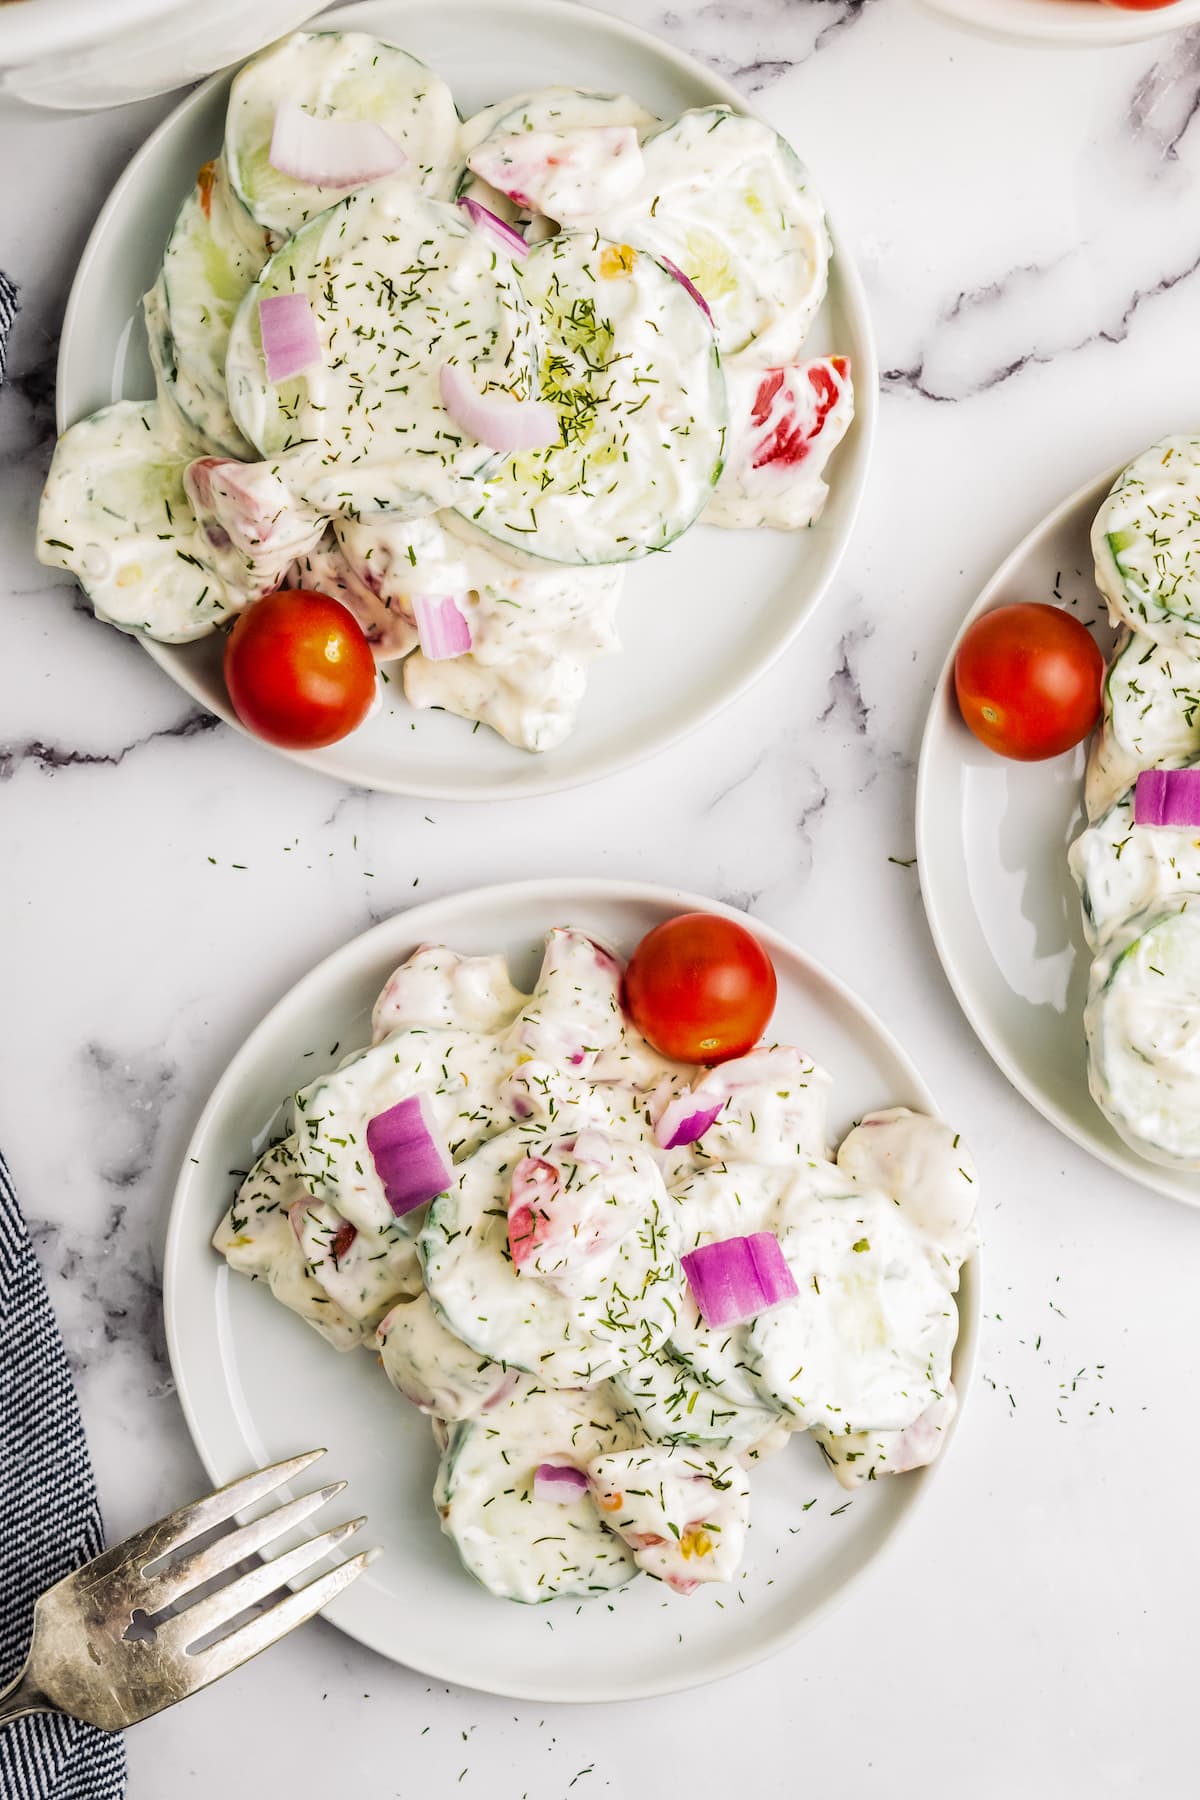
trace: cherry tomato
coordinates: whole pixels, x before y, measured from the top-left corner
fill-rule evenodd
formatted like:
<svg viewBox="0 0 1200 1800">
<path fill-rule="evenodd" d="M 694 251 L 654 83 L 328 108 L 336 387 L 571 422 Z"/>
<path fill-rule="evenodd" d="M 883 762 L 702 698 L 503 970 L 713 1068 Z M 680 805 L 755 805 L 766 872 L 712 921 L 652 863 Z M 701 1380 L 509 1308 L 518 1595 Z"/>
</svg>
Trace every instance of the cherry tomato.
<svg viewBox="0 0 1200 1800">
<path fill-rule="evenodd" d="M 637 1027 L 660 1054 L 687 1063 L 716 1063 L 745 1054 L 759 1041 L 774 1011 L 777 986 L 772 962 L 751 932 L 736 922 L 720 916 L 697 912 L 681 915 L 654 928 L 638 945 L 626 969 L 624 989 L 625 1008 Z"/>
<path fill-rule="evenodd" d="M 343 738 L 361 724 L 370 709 L 376 691 L 375 663 L 366 637 L 349 611 L 335 600 L 320 594 L 297 590 L 280 590 L 254 603 L 239 616 L 227 640 L 224 658 L 225 681 L 235 711 L 246 728 L 271 743 L 289 749 L 317 749 Z"/>
<path fill-rule="evenodd" d="M 1059 755 L 1086 738 L 1100 715 L 1104 660 L 1090 633 L 1076 618 L 1057 607 L 1040 603 L 1017 603 L 986 612 L 965 633 L 955 658 L 955 684 L 959 705 L 968 727 L 988 748 L 1010 759 L 1034 761 Z"/>
<path fill-rule="evenodd" d="M 1156 10 L 1175 3 L 1175 0 L 1105 0 L 1105 4 L 1124 10 Z"/>
</svg>

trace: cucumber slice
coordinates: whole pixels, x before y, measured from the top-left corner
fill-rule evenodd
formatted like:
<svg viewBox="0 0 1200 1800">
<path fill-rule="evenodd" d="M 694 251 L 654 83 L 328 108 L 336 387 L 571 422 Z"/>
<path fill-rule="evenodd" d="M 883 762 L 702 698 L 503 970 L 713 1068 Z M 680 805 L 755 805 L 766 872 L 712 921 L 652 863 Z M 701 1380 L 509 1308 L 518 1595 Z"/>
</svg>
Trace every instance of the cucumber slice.
<svg viewBox="0 0 1200 1800">
<path fill-rule="evenodd" d="M 160 278 L 143 303 L 151 358 L 157 379 L 206 446 L 237 458 L 250 459 L 253 450 L 232 419 L 227 399 L 225 369 L 229 332 L 237 307 L 266 262 L 271 249 L 269 234 L 253 222 L 230 190 L 222 159 L 205 165 L 179 213 L 166 247 Z"/>
<path fill-rule="evenodd" d="M 230 93 L 225 134 L 225 154 L 235 194 L 257 223 L 281 234 L 293 234 L 313 216 L 344 198 L 350 187 L 315 187 L 272 168 L 269 157 L 276 112 L 282 98 L 292 101 L 317 118 L 365 120 L 382 126 L 408 158 L 398 177 L 407 185 L 438 199 L 452 196 L 461 166 L 457 143 L 459 119 L 450 90 L 432 70 L 402 49 L 364 33 L 297 32 L 247 62 L 235 79 Z"/>
<path fill-rule="evenodd" d="M 668 1348 L 642 1360 L 612 1378 L 612 1388 L 622 1406 L 636 1416 L 647 1438 L 655 1443 L 704 1445 L 710 1449 L 743 1448 L 757 1443 L 777 1423 L 779 1412 L 765 1407 L 739 1405 L 698 1379 L 689 1366 L 671 1354 Z"/>
<path fill-rule="evenodd" d="M 1085 934 L 1093 950 L 1134 915 L 1170 904 L 1177 896 L 1200 892 L 1200 829 L 1140 826 L 1134 823 L 1135 795 L 1132 787 L 1110 809 L 1080 834 L 1069 850 L 1069 866 L 1080 892 Z"/>
<path fill-rule="evenodd" d="M 496 133 L 506 135 L 517 132 L 557 132 L 618 126 L 633 126 L 642 138 L 660 122 L 630 96 L 595 93 L 563 86 L 553 86 L 494 102 L 466 121 L 460 131 L 460 151 L 467 163 L 460 176 L 459 193 L 470 195 L 504 219 L 528 221 L 534 215 L 513 203 L 470 169 L 470 154 Z M 535 230 L 529 241 L 540 241 L 540 234 Z M 545 220 L 538 220 L 538 224 L 553 232 Z"/>
<path fill-rule="evenodd" d="M 1105 678 L 1102 722 L 1089 754 L 1086 783 L 1086 801 L 1089 819 L 1097 820 L 1134 783 L 1141 768 L 1182 766 L 1200 753 L 1200 641 L 1174 640 L 1162 643 L 1122 630 Z"/>
<path fill-rule="evenodd" d="M 677 1259 L 678 1217 L 653 1156 L 640 1145 L 613 1143 L 610 1163 L 576 1161 L 573 1138 L 555 1141 L 519 1127 L 489 1141 L 460 1167 L 454 1187 L 432 1204 L 420 1241 L 426 1288 L 447 1327 L 481 1354 L 535 1374 L 542 1383 L 557 1388 L 592 1386 L 654 1351 L 666 1339 L 680 1305 L 682 1278 Z M 547 1206 L 554 1217 L 568 1216 L 561 1240 L 547 1241 L 518 1271 L 509 1248 L 508 1198 L 515 1171 L 523 1158 L 541 1159 L 558 1171 L 562 1189 Z"/>
<path fill-rule="evenodd" d="M 216 568 L 211 545 L 200 526 L 184 485 L 184 472 L 201 452 L 157 403 L 120 402 L 69 428 L 58 441 L 41 501 L 38 524 L 38 557 L 43 563 L 72 572 L 89 598 L 98 617 L 125 631 L 170 643 L 184 643 L 204 636 L 250 600 L 250 592 L 233 587 Z"/>
<path fill-rule="evenodd" d="M 558 1596 L 582 1596 L 610 1591 L 630 1580 L 637 1571 L 632 1553 L 603 1523 L 589 1491 L 567 1505 L 534 1497 L 534 1475 L 541 1462 L 569 1463 L 582 1470 L 599 1455 L 629 1448 L 635 1439 L 629 1426 L 600 1392 L 547 1392 L 523 1383 L 515 1396 L 490 1410 L 484 1421 L 453 1424 L 439 1467 L 433 1496 L 446 1534 L 452 1539 L 468 1572 L 494 1595 L 533 1605 Z"/>
<path fill-rule="evenodd" d="M 961 1265 L 979 1244 L 975 1218 L 979 1176 L 960 1134 L 938 1117 L 899 1107 L 869 1113 L 848 1133 L 837 1152 L 837 1166 L 863 1187 L 886 1193 L 927 1243 L 937 1272 L 952 1291 L 957 1289 Z"/>
<path fill-rule="evenodd" d="M 269 1147 L 246 1177 L 235 1200 L 213 1235 L 212 1244 L 233 1270 L 266 1283 L 274 1298 L 306 1321 L 340 1352 L 354 1349 L 365 1342 L 373 1327 L 345 1310 L 323 1290 L 307 1261 L 289 1217 L 290 1208 L 307 1197 L 299 1173 L 294 1136 Z"/>
<path fill-rule="evenodd" d="M 624 562 L 664 548 L 691 526 L 707 502 L 721 470 L 726 422 L 724 383 L 710 327 L 684 289 L 652 256 L 604 241 L 593 233 L 565 232 L 532 249 L 519 271 L 521 287 L 540 316 L 546 345 L 541 374 L 541 397 L 555 406 L 563 432 L 558 444 L 512 457 L 484 486 L 478 502 L 456 506 L 459 519 L 502 544 L 505 554 L 569 564 Z"/>
<path fill-rule="evenodd" d="M 476 384 L 527 396 L 536 389 L 537 346 L 532 315 L 512 268 L 455 207 L 424 199 L 397 181 L 382 181 L 358 191 L 310 222 L 270 260 L 238 310 L 230 335 L 227 369 L 230 406 L 237 425 L 265 457 L 283 457 L 292 487 L 325 513 L 430 512 L 457 499 L 500 461 L 495 451 L 464 437 L 439 398 L 439 370 L 450 359 L 469 372 Z M 324 365 L 274 385 L 267 377 L 261 342 L 259 302 L 267 296 L 300 293 L 309 300 L 322 344 Z"/>
<path fill-rule="evenodd" d="M 420 1409 L 447 1422 L 476 1417 L 514 1389 L 519 1378 L 500 1365 L 469 1349 L 440 1320 L 427 1293 L 422 1292 L 392 1308 L 378 1326 L 376 1342 L 383 1368 L 393 1386 Z"/>
<path fill-rule="evenodd" d="M 848 1188 L 840 1195 L 814 1196 L 780 1233 L 781 1247 L 797 1284 L 797 1296 L 759 1314 L 745 1327 L 747 1359 L 762 1390 L 803 1429 L 816 1425 L 832 1432 L 903 1430 L 947 1391 L 958 1324 L 957 1306 L 930 1258 L 925 1241 L 886 1194 Z"/>
<path fill-rule="evenodd" d="M 1175 435 L 1152 446 L 1122 472 L 1097 513 L 1091 536 L 1096 580 L 1113 620 L 1158 641 L 1183 641 L 1200 653 L 1200 437 Z"/>
<path fill-rule="evenodd" d="M 392 973 L 377 999 L 372 1012 L 372 1036 L 376 1043 L 398 1029 L 417 1027 L 452 1028 L 456 1026 L 484 1033 L 504 1031 L 529 999 L 513 986 L 504 954 L 464 956 L 439 944 L 424 944 Z"/>
<path fill-rule="evenodd" d="M 338 1069 L 320 1078 L 294 1096 L 294 1126 L 299 1139 L 299 1163 L 306 1188 L 314 1198 L 328 1201 L 362 1232 L 380 1231 L 395 1221 L 365 1139 L 369 1121 L 412 1093 L 428 1094 L 437 1124 L 454 1159 L 469 1157 L 485 1138 L 508 1125 L 508 1114 L 496 1106 L 499 1083 L 512 1064 L 494 1038 L 460 1029 L 409 1028 L 394 1032 L 372 1047 L 349 1056 Z M 399 1227 L 413 1236 L 420 1227 L 420 1213 L 409 1213 Z"/>
<path fill-rule="evenodd" d="M 761 368 L 779 367 L 795 361 L 826 291 L 830 248 L 823 210 L 806 168 L 785 140 L 764 123 L 716 106 L 688 111 L 648 139 L 643 147 L 644 175 L 634 195 L 596 222 L 606 236 L 645 248 L 675 263 L 692 280 L 711 309 L 722 356 L 750 350 L 748 359 Z"/>
<path fill-rule="evenodd" d="M 789 1220 L 801 1215 L 811 1194 L 846 1190 L 847 1180 L 833 1165 L 822 1162 L 797 1164 L 794 1159 L 790 1167 L 767 1167 L 751 1162 L 718 1162 L 673 1185 L 672 1191 L 680 1205 L 684 1253 L 705 1244 L 764 1231 L 780 1232 Z M 761 1386 L 748 1354 L 748 1325 L 708 1326 L 701 1316 L 690 1288 L 686 1288 L 668 1349 L 698 1380 L 717 1393 L 725 1404 L 750 1412 L 763 1409 L 777 1413 L 781 1406 Z"/>
<path fill-rule="evenodd" d="M 1140 914 L 1110 938 L 1093 965 L 1084 1020 L 1089 1060 L 1089 1083 L 1093 1099 L 1125 1142 L 1151 1161 L 1184 1168 L 1200 1168 L 1200 898 L 1192 894 L 1165 909 Z"/>
</svg>

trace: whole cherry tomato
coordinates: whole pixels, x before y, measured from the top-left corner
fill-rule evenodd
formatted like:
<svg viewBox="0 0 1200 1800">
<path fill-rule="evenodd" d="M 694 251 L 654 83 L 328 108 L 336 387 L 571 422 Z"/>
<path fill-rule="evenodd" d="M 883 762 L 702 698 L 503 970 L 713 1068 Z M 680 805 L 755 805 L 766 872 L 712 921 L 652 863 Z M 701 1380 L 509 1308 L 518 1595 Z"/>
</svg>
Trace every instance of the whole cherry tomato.
<svg viewBox="0 0 1200 1800">
<path fill-rule="evenodd" d="M 745 1054 L 759 1041 L 773 1013 L 777 989 L 776 976 L 769 957 L 753 934 L 734 920 L 699 912 L 677 916 L 654 928 L 638 945 L 626 969 L 624 989 L 626 1012 L 654 1048 L 667 1057 L 687 1063 L 716 1063 Z"/>
<path fill-rule="evenodd" d="M 1088 630 L 1073 616 L 1059 608 L 1043 603 L 1016 603 L 984 613 L 965 632 L 955 659 L 955 687 L 963 718 L 975 736 L 996 753 L 1017 760 L 1040 760 L 1062 754 L 1086 737 L 1100 716 L 1104 660 Z"/>
<path fill-rule="evenodd" d="M 254 603 L 239 616 L 227 640 L 224 658 L 225 681 L 235 712 L 249 730 L 269 742 L 288 749 L 315 749 L 342 739 L 362 723 L 370 709 L 376 690 L 375 664 L 368 641 L 351 613 L 332 597 L 300 590 L 280 590 Z"/>
</svg>

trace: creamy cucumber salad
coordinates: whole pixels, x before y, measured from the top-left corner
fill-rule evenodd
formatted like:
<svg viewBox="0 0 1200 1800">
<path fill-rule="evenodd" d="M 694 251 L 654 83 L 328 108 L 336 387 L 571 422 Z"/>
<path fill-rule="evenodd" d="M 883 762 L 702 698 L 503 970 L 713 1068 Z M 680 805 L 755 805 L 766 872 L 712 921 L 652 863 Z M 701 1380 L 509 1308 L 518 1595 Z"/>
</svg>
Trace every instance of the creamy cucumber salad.
<svg viewBox="0 0 1200 1800">
<path fill-rule="evenodd" d="M 500 99 L 464 123 L 443 80 L 399 46 L 355 31 L 294 33 L 243 67 L 231 86 L 223 145 L 185 198 L 143 309 L 157 388 L 151 403 L 122 402 L 72 426 L 59 441 L 43 496 L 37 537 L 40 559 L 74 574 L 100 617 L 123 630 L 177 646 L 212 634 L 277 590 L 324 593 L 343 604 L 412 706 L 456 713 L 533 752 L 564 741 L 584 700 L 590 661 L 619 647 L 614 618 L 626 564 L 663 551 L 696 525 L 797 530 L 815 523 L 827 498 L 826 465 L 853 420 L 853 385 L 846 357 L 806 355 L 806 339 L 826 293 L 830 248 L 822 206 L 796 154 L 767 124 L 715 105 L 661 121 L 630 97 L 554 87 Z"/>
<path fill-rule="evenodd" d="M 742 1565 L 755 1465 L 797 1433 L 812 1433 L 837 1481 L 850 1488 L 932 1462 L 955 1411 L 951 1373 L 960 1268 L 975 1246 L 976 1175 L 959 1136 L 939 1120 L 900 1107 L 867 1115 L 832 1149 L 827 1118 L 830 1079 L 798 1048 L 766 1043 L 711 1068 L 668 1061 L 627 1017 L 622 962 L 581 929 L 552 930 L 532 994 L 515 989 L 503 956 L 469 956 L 424 944 L 390 977 L 373 1010 L 373 1041 L 290 1098 L 281 1135 L 248 1175 L 212 1241 L 232 1269 L 258 1280 L 337 1349 L 372 1351 L 396 1390 L 429 1417 L 439 1457 L 433 1503 L 467 1570 L 494 1595 L 527 1603 L 604 1593 L 644 1572 L 680 1592 L 735 1579 Z"/>
<path fill-rule="evenodd" d="M 1087 825 L 1070 849 L 1070 867 L 1081 892 L 1085 933 L 1094 955 L 1085 1015 L 1090 1088 L 1096 1103 L 1129 1146 L 1153 1162 L 1200 1169 L 1200 438 L 1177 436 L 1153 445 L 1122 472 L 1097 514 L 1092 533 L 1097 582 L 1119 636 L 1105 678 L 1101 721 L 1089 754 L 1086 783 Z"/>
</svg>

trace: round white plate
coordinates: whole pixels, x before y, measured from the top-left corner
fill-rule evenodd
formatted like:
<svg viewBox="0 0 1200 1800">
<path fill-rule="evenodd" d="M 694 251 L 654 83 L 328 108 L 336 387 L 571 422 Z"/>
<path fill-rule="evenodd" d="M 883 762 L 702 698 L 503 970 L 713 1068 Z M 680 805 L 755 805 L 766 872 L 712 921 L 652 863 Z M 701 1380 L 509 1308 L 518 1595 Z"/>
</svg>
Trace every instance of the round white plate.
<svg viewBox="0 0 1200 1800">
<path fill-rule="evenodd" d="M 1200 21 L 1200 0 L 1175 0 L 1171 5 L 1147 11 L 1121 9 L 1083 0 L 924 0 L 925 5 L 971 30 L 987 36 L 1033 45 L 1066 48 L 1101 47 L 1139 42 L 1189 27 Z"/>
<path fill-rule="evenodd" d="M 865 299 L 856 269 L 838 243 L 828 297 L 810 340 L 813 355 L 838 350 L 850 355 L 855 381 L 858 415 L 830 465 L 831 496 L 822 520 L 803 534 L 695 529 L 667 553 L 631 564 L 618 620 L 624 651 L 592 665 L 587 698 L 574 734 L 561 748 L 539 757 L 513 748 L 491 732 L 445 714 L 410 710 L 394 679 L 383 710 L 346 741 L 296 759 L 352 784 L 448 800 L 524 796 L 567 788 L 639 762 L 702 724 L 757 679 L 787 647 L 828 586 L 848 541 L 863 489 L 875 419 L 877 369 Z M 319 21 L 385 33 L 429 63 L 446 79 L 465 115 L 506 94 L 554 82 L 630 93 L 664 117 L 719 101 L 747 110 L 740 96 L 716 75 L 636 27 L 559 0 L 366 0 Z M 140 312 L 141 293 L 153 283 L 173 218 L 201 163 L 220 148 L 229 75 L 208 82 L 169 116 L 130 163 L 100 215 L 80 264 L 65 320 L 58 372 L 59 429 L 122 396 L 143 398 L 154 392 Z M 221 676 L 221 635 L 184 648 L 145 643 L 147 651 L 185 690 L 235 726 Z"/>
<path fill-rule="evenodd" d="M 1082 1019 L 1091 957 L 1082 932 L 1079 898 L 1067 866 L 1065 851 L 1084 823 L 1083 791 L 1086 745 L 1063 757 L 1032 765 L 1008 761 L 989 752 L 965 727 L 955 699 L 952 670 L 957 638 L 942 672 L 924 733 L 917 785 L 916 843 L 922 895 L 933 938 L 950 984 L 978 1037 L 1007 1078 L 1046 1118 L 1082 1147 L 1144 1186 L 1191 1204 L 1200 1204 L 1200 1175 L 1166 1169 L 1140 1158 L 1118 1137 L 1089 1095 Z M 1107 657 L 1113 641 L 1094 583 L 1089 538 L 1092 519 L 1122 465 L 1093 480 L 1061 503 L 1020 543 L 992 577 L 964 621 L 963 630 L 982 612 L 1020 599 L 1068 604 L 1092 630 Z"/>
<path fill-rule="evenodd" d="M 661 1694 L 727 1675 L 766 1656 L 815 1623 L 882 1551 L 920 1500 L 933 1469 L 870 1484 L 852 1497 L 839 1488 L 811 1439 L 798 1439 L 753 1475 L 753 1521 L 738 1605 L 727 1587 L 679 1598 L 648 1578 L 583 1606 L 571 1599 L 528 1608 L 491 1597 L 462 1570 L 430 1500 L 436 1459 L 428 1422 L 396 1394 L 367 1353 L 338 1354 L 258 1285 L 232 1273 L 210 1247 L 209 1239 L 287 1094 L 369 1037 L 370 1004 L 389 973 L 421 940 L 438 939 L 468 953 L 506 952 L 517 982 L 534 978 L 545 932 L 554 924 L 576 924 L 628 952 L 652 925 L 685 909 L 728 911 L 696 896 L 634 883 L 542 881 L 475 891 L 413 908 L 347 944 L 302 980 L 252 1033 L 218 1083 L 189 1146 L 173 1204 L 163 1277 L 167 1336 L 178 1391 L 198 1453 L 216 1483 L 320 1443 L 330 1450 L 321 1479 L 347 1478 L 350 1509 L 370 1515 L 364 1537 L 386 1551 L 325 1615 L 363 1643 L 436 1679 L 539 1701 L 614 1701 Z M 754 923 L 778 970 L 780 997 L 773 1030 L 815 1056 L 834 1076 L 832 1130 L 839 1136 L 869 1108 L 899 1103 L 932 1110 L 932 1097 L 897 1044 L 861 1002 L 778 935 Z M 960 1396 L 969 1394 L 980 1307 L 977 1267 L 964 1269 L 954 1378 Z"/>
</svg>

